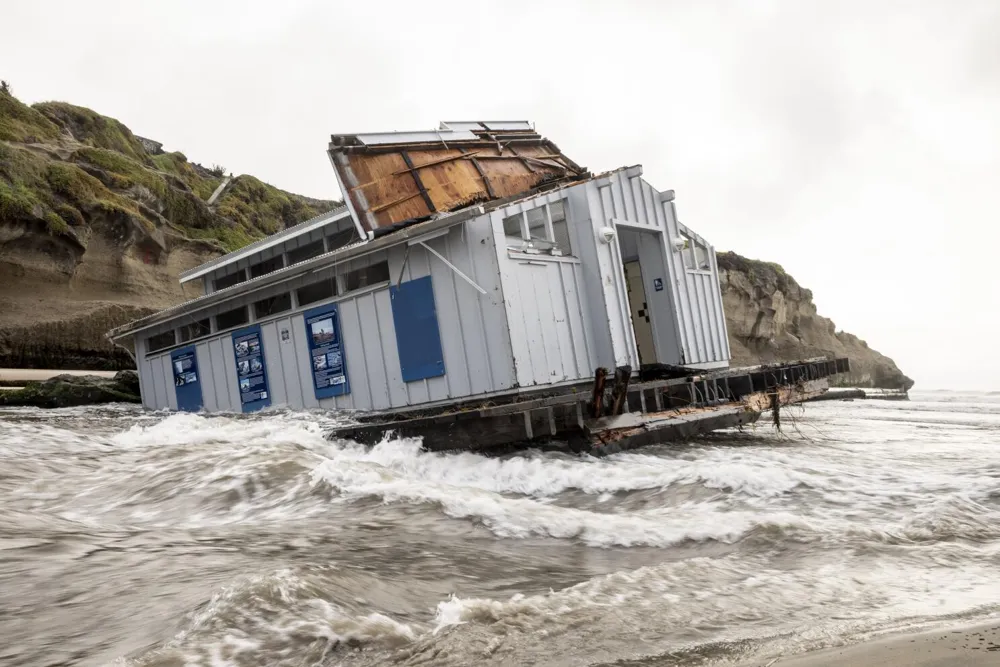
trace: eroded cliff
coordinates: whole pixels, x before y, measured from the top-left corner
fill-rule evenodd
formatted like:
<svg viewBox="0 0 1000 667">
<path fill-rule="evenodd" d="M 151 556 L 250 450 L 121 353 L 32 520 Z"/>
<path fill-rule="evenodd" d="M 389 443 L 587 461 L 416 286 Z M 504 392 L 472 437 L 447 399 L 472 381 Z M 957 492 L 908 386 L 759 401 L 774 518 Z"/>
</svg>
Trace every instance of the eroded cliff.
<svg viewBox="0 0 1000 667">
<path fill-rule="evenodd" d="M 830 355 L 850 357 L 852 368 L 851 375 L 835 377 L 836 383 L 842 386 L 897 388 L 909 389 L 913 383 L 890 358 L 870 348 L 865 341 L 852 334 L 837 331 L 833 321 L 819 315 L 813 302 L 811 291 L 802 287 L 777 264 L 748 259 L 731 252 L 717 254 L 725 313 L 734 365 L 746 365 Z"/>
<path fill-rule="evenodd" d="M 0 91 L 0 366 L 103 369 L 132 366 L 128 354 L 105 341 L 104 334 L 110 328 L 195 296 L 193 292 L 185 294 L 176 277 L 183 271 L 334 207 L 336 202 L 314 200 L 285 192 L 249 176 L 235 176 L 211 207 L 207 201 L 226 176 L 221 168 L 208 169 L 188 161 L 182 153 L 163 153 L 158 143 L 138 138 L 122 123 L 84 108 L 62 103 L 23 104 L 7 92 Z"/>
</svg>

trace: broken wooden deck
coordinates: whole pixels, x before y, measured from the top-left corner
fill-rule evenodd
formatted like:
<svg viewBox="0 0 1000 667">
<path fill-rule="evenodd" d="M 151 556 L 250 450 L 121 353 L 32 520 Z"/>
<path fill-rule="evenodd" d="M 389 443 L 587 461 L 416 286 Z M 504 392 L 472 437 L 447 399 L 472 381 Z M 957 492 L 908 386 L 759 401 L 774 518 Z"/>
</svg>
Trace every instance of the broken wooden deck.
<svg viewBox="0 0 1000 667">
<path fill-rule="evenodd" d="M 737 368 L 630 384 L 631 368 L 619 368 L 613 386 L 605 386 L 606 371 L 599 369 L 595 381 L 564 388 L 560 394 L 531 397 L 513 396 L 505 403 L 453 405 L 429 411 L 367 415 L 369 422 L 335 429 L 328 435 L 332 439 L 348 439 L 364 444 L 376 444 L 391 431 L 395 437 L 420 437 L 426 450 L 463 450 L 493 453 L 546 446 L 601 455 L 649 445 L 683 440 L 719 429 L 754 423 L 765 412 L 822 395 L 828 388 L 827 377 L 850 371 L 849 360 L 845 359 L 820 359 L 750 368 Z"/>
</svg>

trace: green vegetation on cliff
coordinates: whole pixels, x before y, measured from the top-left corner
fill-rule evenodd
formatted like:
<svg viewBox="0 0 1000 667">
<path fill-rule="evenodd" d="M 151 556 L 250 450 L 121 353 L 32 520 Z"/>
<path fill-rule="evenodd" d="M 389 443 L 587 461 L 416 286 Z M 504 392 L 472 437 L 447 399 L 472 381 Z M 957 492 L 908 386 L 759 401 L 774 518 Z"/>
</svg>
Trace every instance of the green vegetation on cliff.
<svg viewBox="0 0 1000 667">
<path fill-rule="evenodd" d="M 37 110 L 21 103 L 9 93 L 0 92 L 0 141 L 10 141 L 30 143 L 34 142 L 53 141 L 59 137 L 60 131 L 59 127 Z"/>
<path fill-rule="evenodd" d="M 137 219 L 141 216 L 135 202 L 110 190 L 99 180 L 74 164 L 50 160 L 36 153 L 15 145 L 0 143 L 0 220 L 40 220 L 51 234 L 68 234 L 71 227 L 79 227 L 86 224 L 87 218 L 99 213 L 120 215 Z"/>
<path fill-rule="evenodd" d="M 0 223 L 17 221 L 34 225 L 47 234 L 70 236 L 84 246 L 86 234 L 76 235 L 73 230 L 111 219 L 128 223 L 157 237 L 161 235 L 213 243 L 221 252 L 233 250 L 335 207 L 336 202 L 314 200 L 282 191 L 251 176 L 237 176 L 212 208 L 206 202 L 223 181 L 220 169 L 210 170 L 191 162 L 180 152 L 150 154 L 142 142 L 123 123 L 85 108 L 61 102 L 46 102 L 27 107 L 7 92 L 0 92 Z"/>
<path fill-rule="evenodd" d="M 130 130 L 117 120 L 103 116 L 89 109 L 61 102 L 46 102 L 37 104 L 33 108 L 58 125 L 77 141 L 95 147 L 105 149 L 126 155 L 134 159 L 152 165 L 151 160 L 140 142 Z"/>
</svg>

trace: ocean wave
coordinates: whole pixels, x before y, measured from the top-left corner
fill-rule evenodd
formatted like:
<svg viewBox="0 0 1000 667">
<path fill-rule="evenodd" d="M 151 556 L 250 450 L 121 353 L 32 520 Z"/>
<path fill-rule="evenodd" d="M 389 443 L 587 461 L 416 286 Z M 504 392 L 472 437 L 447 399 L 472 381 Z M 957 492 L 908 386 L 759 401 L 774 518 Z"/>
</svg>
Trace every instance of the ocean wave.
<svg viewBox="0 0 1000 667">
<path fill-rule="evenodd" d="M 456 487 L 467 487 L 486 491 L 542 497 L 553 496 L 573 489 L 593 495 L 664 488 L 674 485 L 701 485 L 705 488 L 762 497 L 780 496 L 799 486 L 817 482 L 815 476 L 797 471 L 773 459 L 741 460 L 738 454 L 722 449 L 700 449 L 695 456 L 653 456 L 629 453 L 599 459 L 587 456 L 572 457 L 533 453 L 504 458 L 493 458 L 471 453 L 444 453 L 423 451 L 419 439 L 386 438 L 372 448 L 349 443 L 333 446 L 324 454 L 332 460 L 375 464 L 402 477 Z"/>
<path fill-rule="evenodd" d="M 868 526 L 853 526 L 847 531 L 849 535 L 859 536 L 869 540 L 891 544 L 922 543 L 939 543 L 957 540 L 985 543 L 1000 539 L 1000 510 L 981 504 L 966 494 L 948 496 L 933 500 L 912 514 L 904 517 L 899 523 L 881 523 Z"/>
<path fill-rule="evenodd" d="M 479 644 L 491 645 L 493 637 L 503 637 L 528 656 L 538 649 L 531 644 L 561 634 L 560 646 L 588 653 L 586 634 L 599 627 L 604 637 L 643 637 L 644 649 L 653 652 L 703 646 L 706 633 L 717 642 L 746 642 L 784 635 L 783 646 L 793 652 L 811 650 L 890 623 L 909 623 L 961 613 L 996 611 L 997 586 L 991 565 L 984 563 L 949 575 L 951 568 L 904 561 L 892 568 L 863 566 L 864 558 L 846 556 L 836 560 L 817 560 L 805 569 L 778 569 L 766 557 L 735 554 L 721 558 L 697 558 L 600 576 L 565 589 L 537 595 L 516 594 L 507 599 L 449 597 L 436 605 L 432 635 L 445 646 L 452 635 L 459 644 L 469 641 L 460 635 L 479 636 Z M 689 637 L 690 645 L 677 641 L 678 634 Z M 572 656 L 562 664 L 575 664 Z"/>
<path fill-rule="evenodd" d="M 146 667 L 181 664 L 223 664 L 236 666 L 321 664 L 323 660 L 343 647 L 355 648 L 365 646 L 391 648 L 413 641 L 419 633 L 412 627 L 379 612 L 363 613 L 348 609 L 329 598 L 319 583 L 309 581 L 290 570 L 281 570 L 272 573 L 245 578 L 217 593 L 198 610 L 190 614 L 185 627 L 172 639 L 129 664 Z"/>
<path fill-rule="evenodd" d="M 187 413 L 173 413 L 163 419 L 147 425 L 139 423 L 109 439 L 112 443 L 121 447 L 130 448 L 177 446 L 189 447 L 225 443 L 241 445 L 270 442 L 275 440 L 313 446 L 324 442 L 324 425 L 313 415 L 302 415 L 295 413 L 278 413 L 256 418 L 244 418 L 233 415 L 210 416 Z"/>
<path fill-rule="evenodd" d="M 313 484 L 328 484 L 347 496 L 380 498 L 384 502 L 432 503 L 440 507 L 449 517 L 479 521 L 497 536 L 516 538 L 539 536 L 579 540 L 591 546 L 646 546 L 665 547 L 689 541 L 708 541 L 734 542 L 760 524 L 801 525 L 801 519 L 789 513 L 722 512 L 717 506 L 706 503 L 689 503 L 671 508 L 629 513 L 607 514 L 553 505 L 538 499 L 505 497 L 494 492 L 409 479 L 381 466 L 371 463 L 326 460 L 312 471 Z"/>
</svg>

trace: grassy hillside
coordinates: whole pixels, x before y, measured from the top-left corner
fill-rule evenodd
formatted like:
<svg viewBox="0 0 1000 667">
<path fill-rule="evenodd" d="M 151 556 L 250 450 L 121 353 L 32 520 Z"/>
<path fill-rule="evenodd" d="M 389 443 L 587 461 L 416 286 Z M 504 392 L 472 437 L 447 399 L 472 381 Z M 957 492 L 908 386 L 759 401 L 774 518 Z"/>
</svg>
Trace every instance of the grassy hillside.
<svg viewBox="0 0 1000 667">
<path fill-rule="evenodd" d="M 85 108 L 56 101 L 27 106 L 8 93 L 0 92 L 0 223 L 16 221 L 35 223 L 52 235 L 65 235 L 81 241 L 85 236 L 74 232 L 109 216 L 150 230 L 215 244 L 222 251 L 230 251 L 334 207 L 336 202 L 315 200 L 286 192 L 250 176 L 237 176 L 211 209 L 206 202 L 224 178 L 220 169 L 210 170 L 191 162 L 180 152 L 149 154 L 141 141 L 123 123 Z"/>
<path fill-rule="evenodd" d="M 0 366 L 107 369 L 131 366 L 130 356 L 103 338 L 108 329 L 198 295 L 198 285 L 181 285 L 177 277 L 186 270 L 337 206 L 337 202 L 316 200 L 286 192 L 248 175 L 235 176 L 212 207 L 206 202 L 225 179 L 223 168 L 209 169 L 188 160 L 182 152 L 163 152 L 157 143 L 137 137 L 124 123 L 86 108 L 60 102 L 25 105 L 0 84 Z"/>
</svg>

